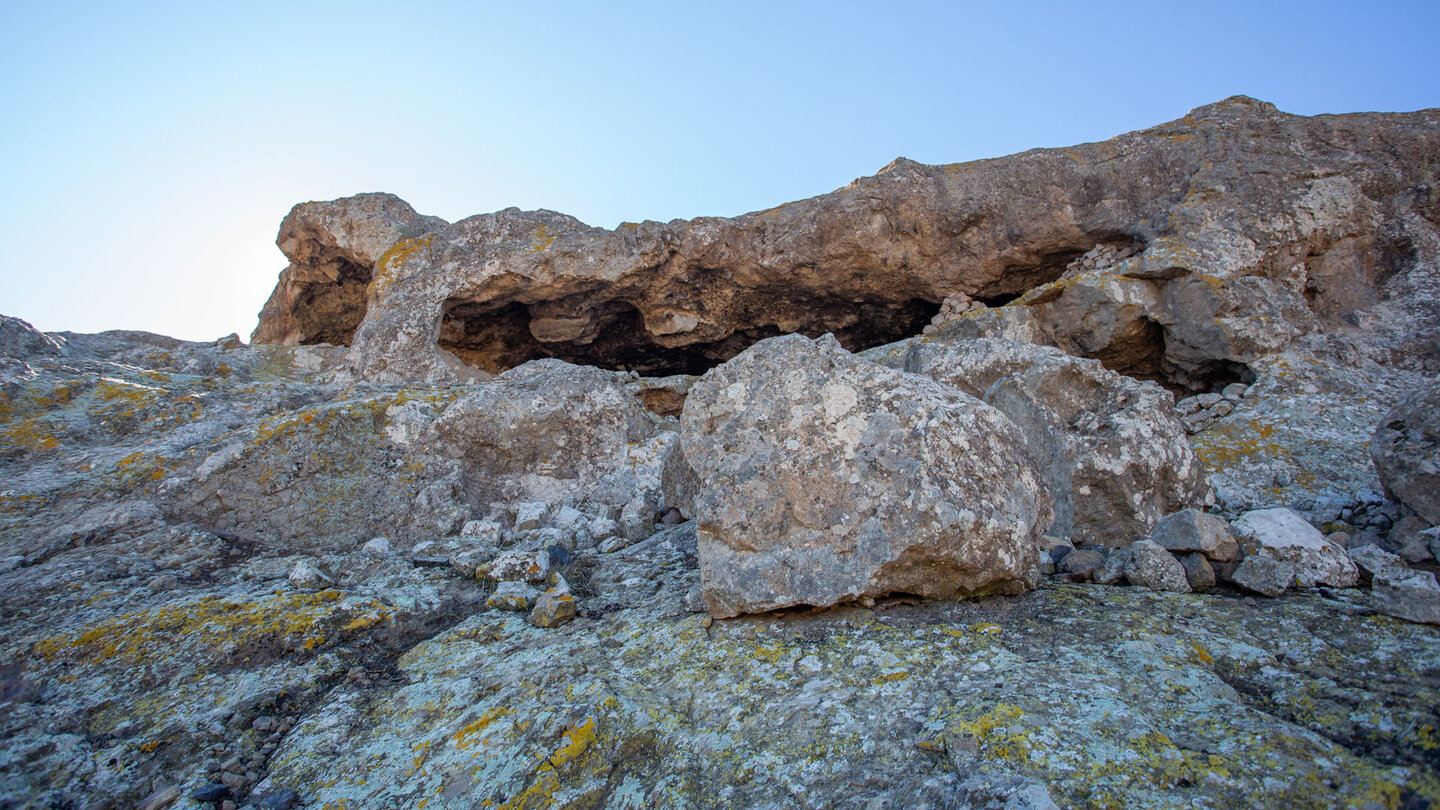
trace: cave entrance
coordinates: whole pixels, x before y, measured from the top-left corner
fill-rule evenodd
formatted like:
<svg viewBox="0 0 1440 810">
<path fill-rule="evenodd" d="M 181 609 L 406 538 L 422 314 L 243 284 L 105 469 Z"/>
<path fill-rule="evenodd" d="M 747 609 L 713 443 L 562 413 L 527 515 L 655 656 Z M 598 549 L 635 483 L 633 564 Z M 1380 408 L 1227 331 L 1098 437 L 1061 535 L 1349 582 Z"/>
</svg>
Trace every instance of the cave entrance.
<svg viewBox="0 0 1440 810">
<path fill-rule="evenodd" d="M 1186 358 L 1183 365 L 1177 363 L 1168 350 L 1166 331 L 1162 325 L 1147 318 L 1138 318 L 1126 327 L 1125 331 L 1116 334 L 1106 346 L 1083 355 L 1099 361 L 1106 369 L 1138 379 L 1155 382 L 1181 398 L 1202 393 L 1217 393 L 1227 385 L 1237 382 L 1248 384 L 1255 382 L 1256 375 L 1246 364 L 1222 358 Z"/>
<path fill-rule="evenodd" d="M 804 325 L 786 330 L 773 323 L 736 331 L 721 340 L 671 347 L 659 345 L 645 328 L 640 311 L 628 303 L 612 301 L 586 311 L 592 325 L 584 331 L 589 337 L 573 340 L 538 340 L 532 328 L 533 316 L 529 306 L 518 301 L 499 304 L 450 299 L 443 306 L 438 345 L 466 363 L 495 374 L 534 359 L 552 358 L 614 370 L 634 371 L 646 376 L 704 373 L 761 340 L 795 331 L 812 338 L 831 332 L 847 350 L 858 351 L 918 335 L 940 310 L 940 303 L 916 299 L 894 302 L 856 302 L 849 300 L 768 301 L 766 312 L 789 311 Z M 740 319 L 755 322 L 765 319 L 749 318 L 742 311 Z"/>
</svg>

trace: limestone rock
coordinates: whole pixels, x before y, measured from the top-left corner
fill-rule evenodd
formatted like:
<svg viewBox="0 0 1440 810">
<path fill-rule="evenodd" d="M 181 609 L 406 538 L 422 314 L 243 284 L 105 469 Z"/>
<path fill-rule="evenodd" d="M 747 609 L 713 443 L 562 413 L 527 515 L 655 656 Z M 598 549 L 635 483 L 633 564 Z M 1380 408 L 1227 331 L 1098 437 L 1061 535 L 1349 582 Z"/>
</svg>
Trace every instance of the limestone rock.
<svg viewBox="0 0 1440 810">
<path fill-rule="evenodd" d="M 1440 383 L 1418 390 L 1395 405 L 1376 430 L 1370 448 L 1371 456 L 1388 495 L 1413 509 L 1433 525 L 1440 524 Z"/>
<path fill-rule="evenodd" d="M 521 551 L 512 551 L 501 554 L 490 563 L 487 574 L 491 578 L 500 582 L 519 581 L 537 584 L 545 582 L 550 573 L 550 554 L 546 551 L 531 552 Z"/>
<path fill-rule="evenodd" d="M 1237 96 L 1193 111 L 1181 120 L 1095 144 L 951 166 L 929 166 L 903 159 L 836 192 L 742 216 L 594 228 L 554 212 L 509 210 L 476 216 L 402 242 L 376 261 L 364 322 L 355 329 L 357 304 L 333 307 L 312 297 L 324 286 L 283 280 L 262 318 L 257 340 L 318 339 L 293 325 L 304 309 L 338 311 L 323 339 L 353 345 L 350 366 L 364 378 L 387 381 L 456 379 L 465 373 L 458 362 L 493 373 L 545 356 L 659 374 L 698 373 L 772 334 L 833 332 L 851 350 L 914 335 L 939 316 L 938 334 L 960 334 L 987 321 L 1137 376 L 1162 380 L 1193 393 L 1231 383 L 1239 367 L 1382 301 L 1384 279 L 1410 269 L 1404 243 L 1429 251 L 1411 190 L 1434 160 L 1436 113 L 1301 117 Z M 1395 329 L 1384 342 L 1435 363 L 1433 324 L 1422 334 Z M 357 253 L 333 296 L 354 302 L 370 268 Z M 342 228 L 326 221 L 310 243 Z M 291 215 L 298 222 L 317 218 L 308 208 Z M 323 203 L 341 212 L 356 202 Z M 306 275 L 292 257 L 291 276 Z"/>
<path fill-rule="evenodd" d="M 665 457 L 675 444 L 675 433 L 660 431 L 641 404 L 626 390 L 620 375 L 592 367 L 578 366 L 556 360 L 540 360 L 516 368 L 462 395 L 435 420 L 433 433 L 462 465 L 466 490 L 473 500 L 494 506 L 510 504 L 519 511 L 517 529 L 540 527 L 549 511 L 529 504 L 567 505 L 606 504 L 620 507 L 644 492 L 658 493 Z"/>
<path fill-rule="evenodd" d="M 1190 592 L 1186 571 L 1181 562 L 1162 547 L 1152 541 L 1139 541 L 1129 546 L 1129 556 L 1125 566 L 1125 577 L 1133 585 L 1145 587 L 1155 591 Z"/>
<path fill-rule="evenodd" d="M 1428 571 L 1413 571 L 1397 576 L 1376 575 L 1372 585 L 1377 609 L 1385 614 L 1416 623 L 1440 624 L 1440 587 L 1433 573 Z"/>
<path fill-rule="evenodd" d="M 1223 518 L 1194 509 L 1185 509 L 1165 517 L 1154 529 L 1150 539 L 1173 553 L 1180 554 L 1192 552 L 1198 552 L 1217 562 L 1225 562 L 1234 558 L 1239 552 L 1239 546 L 1228 524 Z"/>
<path fill-rule="evenodd" d="M 823 605 L 898 592 L 941 598 L 1026 590 L 1037 574 L 1035 542 L 1050 519 L 1050 505 L 1018 432 L 1002 414 L 970 396 L 925 378 L 880 367 L 848 354 L 835 339 L 791 336 L 764 341 L 707 374 L 692 387 L 682 421 L 682 448 L 704 485 L 696 502 L 702 584 L 709 612 L 717 618 L 799 604 Z"/>
<path fill-rule="evenodd" d="M 1270 557 L 1257 555 L 1244 557 L 1230 575 L 1230 581 L 1249 590 L 1272 598 L 1280 596 L 1296 582 L 1296 567 L 1289 562 Z"/>
<path fill-rule="evenodd" d="M 276 242 L 291 264 L 284 270 L 262 313 L 252 339 L 257 342 L 290 345 L 309 343 L 347 344 L 366 313 L 366 297 L 376 262 L 400 240 L 418 236 L 446 225 L 444 220 L 418 214 L 407 203 L 391 194 L 369 193 L 327 202 L 309 202 L 296 205 L 283 221 Z"/>
<path fill-rule="evenodd" d="M 1253 556 L 1263 556 L 1290 563 L 1294 567 L 1296 587 L 1313 587 L 1318 584 L 1336 587 L 1352 587 L 1358 582 L 1358 572 L 1345 550 L 1330 542 L 1298 514 L 1285 507 L 1246 512 L 1232 524 L 1248 559 Z"/>
<path fill-rule="evenodd" d="M 1207 491 L 1204 475 L 1191 450 L 1182 426 L 1170 411 L 1171 395 L 1156 384 L 1138 381 L 1105 369 L 1099 362 L 1069 356 L 1058 350 L 1007 340 L 983 339 L 966 341 L 911 340 L 899 364 L 905 371 L 924 374 L 982 399 L 1007 415 L 1020 429 L 1033 456 L 1040 461 L 1048 487 L 1055 500 L 1056 519 L 1049 533 L 1087 543 L 1119 547 L 1147 535 L 1165 514 L 1201 503 Z"/>
</svg>

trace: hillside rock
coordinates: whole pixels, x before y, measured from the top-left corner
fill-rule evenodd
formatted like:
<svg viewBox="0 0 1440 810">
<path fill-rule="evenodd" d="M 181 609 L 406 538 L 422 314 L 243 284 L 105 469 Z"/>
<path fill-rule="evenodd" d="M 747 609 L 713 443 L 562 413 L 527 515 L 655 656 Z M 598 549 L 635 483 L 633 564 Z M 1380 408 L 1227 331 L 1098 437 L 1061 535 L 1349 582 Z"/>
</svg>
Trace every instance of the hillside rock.
<svg viewBox="0 0 1440 810">
<path fill-rule="evenodd" d="M 1105 369 L 1099 362 L 1073 357 L 1058 350 L 1009 340 L 993 339 L 943 341 L 922 337 L 865 355 L 914 373 L 925 375 L 986 401 L 1017 424 L 1033 457 L 1040 463 L 1045 483 L 1055 502 L 1055 520 L 1047 533 L 1080 543 L 1119 547 L 1147 536 L 1164 515 L 1203 503 L 1209 489 L 1173 408 L 1172 394 L 1152 383 L 1139 381 Z"/>
<path fill-rule="evenodd" d="M 852 356 L 831 336 L 814 341 L 797 335 L 763 341 L 705 375 L 691 390 L 681 423 L 684 456 L 704 483 L 696 500 L 701 578 L 707 610 L 718 618 L 800 604 L 823 606 L 897 592 L 942 598 L 998 592 L 1019 593 L 1031 586 L 1037 573 L 1036 541 L 1051 517 L 1049 500 L 1019 432 L 1002 414 L 973 397 L 920 376 L 894 371 Z"/>
<path fill-rule="evenodd" d="M 420 215 L 407 203 L 392 194 L 369 193 L 327 202 L 309 202 L 296 205 L 282 222 L 276 244 L 290 262 L 265 305 L 252 339 L 257 342 L 290 345 L 323 343 L 347 344 L 366 313 L 366 297 L 377 261 L 397 242 L 444 227 L 447 223 L 440 218 Z"/>
<path fill-rule="evenodd" d="M 1301 117 L 1239 96 L 1194 111 L 1178 121 L 1097 143 L 966 164 L 929 166 L 902 159 L 833 193 L 738 217 L 624 224 L 610 232 L 546 211 L 485 214 L 401 243 L 377 267 L 362 330 L 338 317 L 324 339 L 353 344 L 352 369 L 369 380 L 451 380 L 459 373 L 441 351 L 491 373 L 543 356 L 658 373 L 699 373 L 769 335 L 832 332 L 851 350 L 919 333 L 947 300 L 981 302 L 939 329 L 989 336 L 1005 332 L 1100 360 L 1114 370 L 1194 392 L 1232 381 L 1252 362 L 1318 330 L 1353 332 L 1353 323 L 1383 310 L 1428 313 L 1419 332 L 1380 320 L 1369 343 L 1418 367 L 1439 369 L 1432 290 L 1404 280 L 1435 255 L 1436 202 L 1416 189 L 1440 154 L 1436 112 Z M 262 317 L 259 341 L 299 335 L 277 325 L 297 317 L 300 298 L 280 293 Z"/>
<path fill-rule="evenodd" d="M 1416 391 L 1395 405 L 1376 430 L 1370 446 L 1370 454 L 1387 493 L 1416 512 L 1432 525 L 1440 524 L 1440 383 Z"/>
</svg>

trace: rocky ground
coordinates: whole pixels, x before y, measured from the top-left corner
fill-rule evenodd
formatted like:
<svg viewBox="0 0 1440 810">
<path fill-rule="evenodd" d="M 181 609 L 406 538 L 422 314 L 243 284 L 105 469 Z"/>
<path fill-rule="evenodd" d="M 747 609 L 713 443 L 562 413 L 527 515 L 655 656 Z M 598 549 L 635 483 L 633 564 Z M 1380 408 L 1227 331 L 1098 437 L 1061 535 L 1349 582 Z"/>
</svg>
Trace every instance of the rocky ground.
<svg viewBox="0 0 1440 810">
<path fill-rule="evenodd" d="M 599 231 L 552 212 L 500 212 L 449 225 L 384 194 L 296 206 L 279 237 L 290 259 L 254 343 L 189 343 L 138 332 L 42 334 L 14 317 L 0 326 L 0 808 L 947 807 L 1426 807 L 1440 803 L 1440 428 L 1440 209 L 1433 178 L 1440 141 L 1436 113 L 1298 118 L 1245 98 L 1115 141 L 948 168 L 901 162 L 834 194 L 746 217 Z M 998 205 L 1015 187 L 1052 189 L 1011 210 Z M 808 298 L 828 277 L 859 302 Z"/>
</svg>

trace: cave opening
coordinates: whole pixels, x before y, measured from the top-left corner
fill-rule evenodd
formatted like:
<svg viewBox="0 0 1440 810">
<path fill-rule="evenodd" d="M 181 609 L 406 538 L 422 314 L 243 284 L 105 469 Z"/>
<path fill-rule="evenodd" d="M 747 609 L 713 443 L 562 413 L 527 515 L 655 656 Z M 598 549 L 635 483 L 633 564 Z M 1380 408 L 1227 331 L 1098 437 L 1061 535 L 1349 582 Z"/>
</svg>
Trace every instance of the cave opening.
<svg viewBox="0 0 1440 810">
<path fill-rule="evenodd" d="M 517 301 L 499 304 L 450 299 L 443 305 L 438 346 L 458 356 L 465 363 L 495 374 L 534 359 L 552 358 L 614 370 L 634 371 L 646 376 L 701 373 L 733 357 L 760 340 L 794 332 L 813 338 L 831 332 L 848 351 L 859 351 L 917 335 L 940 312 L 940 303 L 918 299 L 856 302 L 850 299 L 812 299 L 792 302 L 776 298 L 766 302 L 766 313 L 789 313 L 786 317 L 746 317 L 752 313 L 738 313 L 741 319 L 764 325 L 737 330 L 722 339 L 679 346 L 661 346 L 647 330 L 640 310 L 627 303 L 613 300 L 585 312 L 592 324 L 583 339 L 539 341 L 532 330 L 533 315 L 528 305 Z M 775 321 L 784 322 L 793 316 L 784 330 Z"/>
<path fill-rule="evenodd" d="M 321 281 L 309 284 L 292 308 L 299 332 L 296 341 L 300 344 L 326 344 L 349 346 L 366 314 L 368 289 L 372 275 L 371 267 L 337 258 L 332 264 L 334 271 L 332 281 Z"/>
<path fill-rule="evenodd" d="M 1132 322 L 1125 331 L 1115 335 L 1107 345 L 1097 350 L 1085 353 L 1087 357 L 1100 361 L 1105 368 L 1137 379 L 1155 382 L 1181 398 L 1203 393 L 1217 393 L 1227 385 L 1237 382 L 1248 384 L 1255 382 L 1256 375 L 1245 363 L 1222 358 L 1186 358 L 1183 366 L 1177 363 L 1168 348 L 1166 331 L 1162 325 L 1146 317 Z"/>
</svg>

